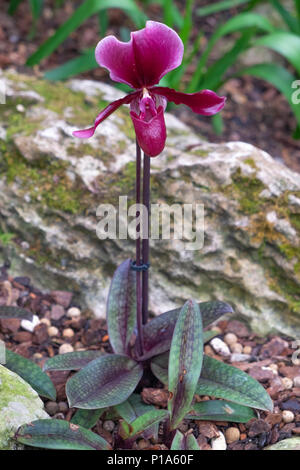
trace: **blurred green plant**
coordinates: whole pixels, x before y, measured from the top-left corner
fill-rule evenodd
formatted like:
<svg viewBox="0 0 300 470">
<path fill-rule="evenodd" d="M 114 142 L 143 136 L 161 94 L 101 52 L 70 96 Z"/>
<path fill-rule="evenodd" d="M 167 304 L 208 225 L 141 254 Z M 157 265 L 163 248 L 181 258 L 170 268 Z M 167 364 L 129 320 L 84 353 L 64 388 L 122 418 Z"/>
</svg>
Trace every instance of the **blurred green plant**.
<svg viewBox="0 0 300 470">
<path fill-rule="evenodd" d="M 300 138 L 300 107 L 292 101 L 293 91 L 292 85 L 300 71 L 300 0 L 293 0 L 293 10 L 289 9 L 280 0 L 223 0 L 195 9 L 197 3 L 193 0 L 186 0 L 184 13 L 180 11 L 173 0 L 121 0 L 84 0 L 64 24 L 28 58 L 27 65 L 32 66 L 38 64 L 52 53 L 68 36 L 93 15 L 98 15 L 100 38 L 106 34 L 109 23 L 108 9 L 120 9 L 131 19 L 136 28 L 143 28 L 147 19 L 145 12 L 151 4 L 160 5 L 162 21 L 169 26 L 177 29 L 185 47 L 185 55 L 181 66 L 164 77 L 160 84 L 188 92 L 194 92 L 200 89 L 207 88 L 218 91 L 229 78 L 250 75 L 265 80 L 277 88 L 286 98 L 298 123 L 293 137 Z M 45 72 L 45 78 L 52 80 L 63 80 L 98 67 L 94 55 L 94 48 L 83 50 L 79 56 L 54 69 Z M 224 23 L 218 26 L 207 41 L 203 36 L 203 31 L 199 31 L 195 38 L 195 18 L 193 12 L 199 17 L 203 17 L 231 9 L 238 6 L 242 11 L 232 16 Z M 286 65 L 275 58 L 273 62 L 255 64 L 249 67 L 237 66 L 239 57 L 254 47 L 268 48 L 285 58 Z M 270 5 L 281 21 L 281 26 L 254 8 L 262 3 Z M 233 42 L 229 50 L 211 64 L 211 57 L 222 41 L 229 37 Z M 223 128 L 222 115 L 218 114 L 212 118 L 215 131 L 220 134 Z M 36 19 L 41 11 L 43 0 L 29 0 Z M 121 27 L 119 33 L 122 40 L 129 40 L 129 29 Z M 10 12 L 14 11 L 22 0 L 11 0 Z M 126 85 L 118 84 L 117 86 L 125 91 L 129 89 Z"/>
</svg>

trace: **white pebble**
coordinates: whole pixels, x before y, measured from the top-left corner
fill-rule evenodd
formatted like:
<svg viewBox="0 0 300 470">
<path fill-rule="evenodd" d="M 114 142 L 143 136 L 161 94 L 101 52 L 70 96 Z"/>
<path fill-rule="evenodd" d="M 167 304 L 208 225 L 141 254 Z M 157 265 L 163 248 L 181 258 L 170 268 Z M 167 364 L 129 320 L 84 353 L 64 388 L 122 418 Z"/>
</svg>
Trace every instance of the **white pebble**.
<svg viewBox="0 0 300 470">
<path fill-rule="evenodd" d="M 16 107 L 17 111 L 21 113 L 24 113 L 25 112 L 25 108 L 22 104 L 18 104 Z"/>
<path fill-rule="evenodd" d="M 48 334 L 50 337 L 54 337 L 59 335 L 59 331 L 58 328 L 57 328 L 54 326 L 50 326 L 48 329 Z"/>
<path fill-rule="evenodd" d="M 46 324 L 49 328 L 51 325 L 51 323 L 49 319 L 47 318 L 43 318 L 40 320 L 40 323 Z"/>
<path fill-rule="evenodd" d="M 300 376 L 298 376 L 294 377 L 294 381 L 293 379 L 294 385 L 295 387 L 300 388 Z"/>
<path fill-rule="evenodd" d="M 224 342 L 225 340 L 226 344 L 231 345 L 235 344 L 239 341 L 238 340 L 237 336 L 233 333 L 227 333 L 224 338 Z"/>
<path fill-rule="evenodd" d="M 81 315 L 81 310 L 76 307 L 71 307 L 67 312 L 67 316 L 70 318 L 79 318 Z"/>
<path fill-rule="evenodd" d="M 294 413 L 292 411 L 288 410 L 284 410 L 282 413 L 282 418 L 285 423 L 290 423 L 294 421 Z"/>
<path fill-rule="evenodd" d="M 249 360 L 251 357 L 251 355 L 247 354 L 236 353 L 232 353 L 230 358 L 230 362 L 240 362 L 249 361 Z"/>
<path fill-rule="evenodd" d="M 223 433 L 219 431 L 219 436 L 212 439 L 211 442 L 212 450 L 226 450 L 227 446 L 225 437 Z"/>
<path fill-rule="evenodd" d="M 230 344 L 230 349 L 233 353 L 237 353 L 239 354 L 243 352 L 243 347 L 240 343 L 236 343 L 231 345 Z"/>
<path fill-rule="evenodd" d="M 219 338 L 213 338 L 210 342 L 211 345 L 215 351 L 217 353 L 224 357 L 228 357 L 230 355 L 230 351 L 226 343 Z"/>
<path fill-rule="evenodd" d="M 74 347 L 73 349 L 72 345 L 68 344 L 69 343 L 66 343 L 62 344 L 59 348 L 59 354 L 63 354 L 67 353 L 72 352 L 74 351 Z"/>
<path fill-rule="evenodd" d="M 33 315 L 32 320 L 28 320 L 24 319 L 21 321 L 21 327 L 25 330 L 31 332 L 33 332 L 35 327 L 39 324 L 40 324 L 40 321 L 37 315 Z"/>
<path fill-rule="evenodd" d="M 286 388 L 287 390 L 293 388 L 293 380 L 287 377 L 283 377 L 285 378 L 282 378 L 282 382 L 285 390 Z"/>
<path fill-rule="evenodd" d="M 71 328 L 67 328 L 63 330 L 63 337 L 68 338 L 72 338 L 74 336 L 74 332 Z"/>
</svg>

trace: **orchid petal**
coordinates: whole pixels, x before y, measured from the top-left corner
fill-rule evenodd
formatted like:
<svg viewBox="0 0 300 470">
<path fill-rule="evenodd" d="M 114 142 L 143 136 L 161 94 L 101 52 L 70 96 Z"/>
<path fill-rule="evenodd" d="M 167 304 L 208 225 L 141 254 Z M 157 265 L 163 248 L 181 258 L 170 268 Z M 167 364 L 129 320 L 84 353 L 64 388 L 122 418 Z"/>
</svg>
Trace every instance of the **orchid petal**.
<svg viewBox="0 0 300 470">
<path fill-rule="evenodd" d="M 152 21 L 148 21 L 144 29 L 131 33 L 131 37 L 130 41 L 126 43 L 119 41 L 113 36 L 109 36 L 101 40 L 96 47 L 95 56 L 98 63 L 109 70 L 111 79 L 115 81 L 125 83 L 136 89 L 153 86 L 158 83 L 163 76 L 170 71 L 176 68 L 181 64 L 184 50 L 183 44 L 176 32 L 164 24 Z"/>
<path fill-rule="evenodd" d="M 75 131 L 73 133 L 74 136 L 80 138 L 88 138 L 93 136 L 97 126 L 123 104 L 129 104 L 140 92 L 135 92 L 127 95 L 123 98 L 117 100 L 111 103 L 105 108 L 100 112 L 96 118 L 93 126 L 87 129 Z"/>
<path fill-rule="evenodd" d="M 166 128 L 164 118 L 164 111 L 163 107 L 159 107 L 156 114 L 153 118 L 148 121 L 141 119 L 137 114 L 132 111 L 130 113 L 134 126 L 138 142 L 143 151 L 150 157 L 154 157 L 161 153 L 165 145 L 166 137 Z"/>
<path fill-rule="evenodd" d="M 153 93 L 164 96 L 168 101 L 171 101 L 178 105 L 179 104 L 184 104 L 190 107 L 192 111 L 199 114 L 208 116 L 213 115 L 220 111 L 224 106 L 226 97 L 217 95 L 216 93 L 210 90 L 203 90 L 199 92 L 193 93 L 184 93 L 165 87 L 156 87 L 149 91 Z"/>
</svg>

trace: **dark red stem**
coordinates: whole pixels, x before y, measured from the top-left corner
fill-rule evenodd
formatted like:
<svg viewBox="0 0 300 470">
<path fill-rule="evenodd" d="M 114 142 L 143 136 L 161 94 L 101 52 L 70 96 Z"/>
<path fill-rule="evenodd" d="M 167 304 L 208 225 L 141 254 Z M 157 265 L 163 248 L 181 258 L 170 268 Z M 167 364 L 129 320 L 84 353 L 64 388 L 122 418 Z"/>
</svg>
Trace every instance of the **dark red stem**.
<svg viewBox="0 0 300 470">
<path fill-rule="evenodd" d="M 147 225 L 146 238 L 143 238 L 142 243 L 142 256 L 143 264 L 149 264 L 149 244 L 150 222 L 150 157 L 144 153 L 143 178 L 143 204 L 147 211 Z M 142 312 L 143 324 L 147 324 L 148 314 L 149 290 L 149 277 L 148 270 L 144 270 L 142 278 Z"/>
<path fill-rule="evenodd" d="M 136 285 L 137 307 L 137 319 L 138 339 L 138 343 L 139 351 L 140 355 L 143 355 L 143 327 L 142 304 L 141 276 L 141 271 L 136 271 Z M 139 145 L 136 141 L 136 204 L 140 204 L 141 200 L 141 150 Z M 139 266 L 141 261 L 141 249 L 140 230 L 140 226 L 137 226 L 136 251 L 136 265 Z M 139 211 L 137 211 L 137 218 L 139 215 Z"/>
</svg>

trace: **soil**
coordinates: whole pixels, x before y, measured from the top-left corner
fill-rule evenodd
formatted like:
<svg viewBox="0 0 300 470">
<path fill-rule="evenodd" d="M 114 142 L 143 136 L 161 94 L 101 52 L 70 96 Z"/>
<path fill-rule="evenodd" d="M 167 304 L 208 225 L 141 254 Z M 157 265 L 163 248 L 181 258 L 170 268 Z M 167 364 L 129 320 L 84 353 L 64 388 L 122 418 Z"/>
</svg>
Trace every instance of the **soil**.
<svg viewBox="0 0 300 470">
<path fill-rule="evenodd" d="M 227 442 L 227 450 L 259 450 L 283 439 L 300 435 L 300 390 L 299 386 L 300 364 L 296 365 L 292 359 L 295 348 L 292 339 L 276 336 L 261 338 L 250 332 L 246 325 L 236 320 L 228 319 L 219 321 L 217 325 L 218 338 L 229 342 L 227 333 L 236 335 L 235 349 L 239 348 L 242 353 L 247 354 L 246 360 L 241 361 L 240 355 L 235 358 L 240 362 L 232 362 L 234 356 L 230 356 L 231 364 L 248 373 L 262 384 L 267 390 L 274 402 L 274 412 L 257 412 L 257 417 L 245 424 L 238 424 L 223 422 L 185 420 L 180 426 L 182 432 L 192 432 L 198 441 L 201 450 L 211 450 L 212 439 L 222 433 L 227 436 L 229 428 L 237 428 L 239 437 L 233 442 Z M 17 319 L 0 319 L 0 339 L 4 341 L 7 348 L 33 361 L 42 367 L 48 358 L 60 353 L 60 347 L 67 344 L 74 350 L 99 350 L 112 353 L 104 319 L 91 318 L 89 312 L 81 311 L 80 307 L 72 302 L 72 293 L 62 291 L 42 292 L 33 286 L 28 277 L 11 277 L 5 266 L 0 271 L 0 305 L 17 305 L 26 308 L 39 317 L 40 323 L 35 326 L 33 332 L 26 331 L 21 325 L 21 321 Z M 65 391 L 65 385 L 72 372 L 66 371 L 53 371 L 49 373 L 58 393 L 56 402 L 44 399 L 46 411 L 54 418 L 70 421 L 75 412 L 75 408 L 68 407 Z M 137 389 L 144 402 L 162 409 L 167 407 L 168 392 L 158 380 L 149 373 Z M 114 449 L 124 448 L 125 444 L 118 436 L 119 421 L 103 414 L 92 430 L 106 439 Z M 144 450 L 168 450 L 168 438 L 162 427 L 157 439 L 139 437 L 131 443 L 129 448 Z M 223 357 L 215 352 L 210 343 L 205 348 L 205 353 L 221 361 L 229 362 L 229 357 Z M 72 307 L 79 308 L 81 314 L 76 318 L 70 318 L 68 311 Z M 292 412 L 291 422 L 285 422 L 285 413 L 288 410 Z M 208 400 L 211 398 L 195 396 L 196 401 Z M 53 326 L 58 329 L 53 336 Z"/>
<path fill-rule="evenodd" d="M 214 132 L 209 118 L 195 115 L 183 106 L 176 108 L 172 111 L 183 121 L 191 126 L 201 135 L 213 142 L 236 140 L 247 142 L 257 146 L 271 154 L 274 158 L 282 161 L 289 167 L 296 171 L 300 171 L 300 140 L 293 140 L 292 135 L 296 123 L 286 100 L 275 88 L 264 81 L 255 79 L 251 77 L 246 77 L 242 79 L 230 79 L 221 91 L 228 97 L 227 102 L 222 114 L 224 119 L 224 133 L 218 137 Z M 32 20 L 28 2 L 22 2 L 17 11 L 12 17 L 6 13 L 10 0 L 2 0 L 0 16 L 0 68 L 6 68 L 13 67 L 19 71 L 32 74 L 42 75 L 44 71 L 60 65 L 73 58 L 78 56 L 78 52 L 96 45 L 100 38 L 97 14 L 85 22 L 78 30 L 74 31 L 54 53 L 33 69 L 25 66 L 26 60 L 63 22 L 67 20 L 74 10 L 82 2 L 66 0 L 61 7 L 53 6 L 58 3 L 53 0 L 45 0 L 43 13 L 37 24 L 36 34 L 32 35 Z M 202 18 L 194 16 L 195 28 L 192 34 L 192 38 L 197 35 L 199 28 L 203 30 L 207 39 L 215 29 L 217 25 L 235 14 L 239 9 L 234 8 L 229 11 Z M 106 34 L 115 34 L 119 35 L 121 27 L 135 29 L 126 15 L 118 10 L 110 10 L 109 15 L 109 27 Z M 81 77 L 105 81 L 111 84 L 107 72 L 100 68 L 81 75 Z M 152 19 L 161 21 L 161 10 L 157 5 L 147 6 L 147 14 Z M 196 7 L 207 4 L 207 0 L 197 0 Z M 177 1 L 178 7 L 183 9 L 183 2 Z"/>
</svg>

